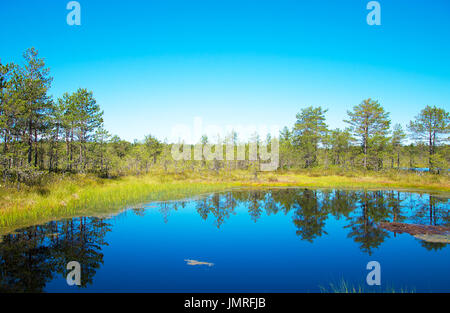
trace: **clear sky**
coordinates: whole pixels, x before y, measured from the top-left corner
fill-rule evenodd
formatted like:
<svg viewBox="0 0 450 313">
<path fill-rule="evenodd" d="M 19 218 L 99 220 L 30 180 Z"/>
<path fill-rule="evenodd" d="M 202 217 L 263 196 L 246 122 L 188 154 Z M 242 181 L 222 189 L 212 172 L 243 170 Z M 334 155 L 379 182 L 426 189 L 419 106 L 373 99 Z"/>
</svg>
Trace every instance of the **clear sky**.
<svg viewBox="0 0 450 313">
<path fill-rule="evenodd" d="M 390 112 L 393 122 L 405 125 L 427 104 L 450 109 L 450 0 L 381 0 L 381 26 L 369 26 L 366 22 L 368 0 L 290 1 L 238 0 L 133 0 L 127 1 L 81 0 L 81 26 L 70 26 L 66 24 L 67 0 L 2 0 L 0 4 L 0 57 L 3 63 L 21 61 L 22 52 L 29 47 L 36 47 L 49 65 L 54 79 L 51 93 L 56 97 L 81 87 L 90 89 L 105 112 L 105 128 L 127 140 L 140 139 L 151 133 L 161 139 L 170 138 L 173 127 L 181 123 L 193 126 L 195 117 L 201 117 L 204 124 L 225 125 L 267 125 L 292 126 L 297 112 L 308 105 L 321 105 L 328 109 L 327 121 L 331 128 L 345 127 L 343 120 L 348 109 L 369 97 L 376 99 Z"/>
</svg>

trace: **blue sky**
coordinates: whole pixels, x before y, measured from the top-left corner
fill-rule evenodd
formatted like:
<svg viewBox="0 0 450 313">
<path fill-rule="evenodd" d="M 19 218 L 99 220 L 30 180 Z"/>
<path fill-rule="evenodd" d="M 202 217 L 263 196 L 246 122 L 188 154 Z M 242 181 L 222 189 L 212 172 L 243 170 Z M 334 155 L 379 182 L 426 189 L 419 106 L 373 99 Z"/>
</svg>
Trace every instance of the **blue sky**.
<svg viewBox="0 0 450 313">
<path fill-rule="evenodd" d="M 51 68 L 54 81 L 51 93 L 56 97 L 81 87 L 90 89 L 105 112 L 105 126 L 110 132 L 128 140 L 139 139 L 150 133 L 161 139 L 170 138 L 173 127 L 181 123 L 193 125 L 195 117 L 201 117 L 204 124 L 227 125 L 267 125 L 292 126 L 297 112 L 309 105 L 321 105 L 328 109 L 327 121 L 331 128 L 345 127 L 343 120 L 348 109 L 369 97 L 376 99 L 390 112 L 393 122 L 405 125 L 427 104 L 450 109 L 450 1 L 380 0 L 382 26 L 369 26 L 366 22 L 368 0 L 293 1 L 205 0 L 112 1 L 100 0 L 81 0 L 81 26 L 67 26 L 67 1 L 3 0 L 0 5 L 0 57 L 3 62 L 21 62 L 22 52 L 29 47 L 35 46 Z"/>
</svg>

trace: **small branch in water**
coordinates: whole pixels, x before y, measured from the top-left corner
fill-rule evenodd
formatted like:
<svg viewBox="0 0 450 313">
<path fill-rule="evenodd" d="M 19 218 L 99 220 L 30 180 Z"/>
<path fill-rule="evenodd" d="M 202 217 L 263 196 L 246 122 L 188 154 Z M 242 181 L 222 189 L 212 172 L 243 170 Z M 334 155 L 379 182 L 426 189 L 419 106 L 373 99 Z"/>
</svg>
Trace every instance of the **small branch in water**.
<svg viewBox="0 0 450 313">
<path fill-rule="evenodd" d="M 213 263 L 197 261 L 198 260 L 185 259 L 184 261 L 188 262 L 187 263 L 187 265 L 195 266 L 198 265 L 206 265 L 210 267 L 214 265 Z"/>
</svg>

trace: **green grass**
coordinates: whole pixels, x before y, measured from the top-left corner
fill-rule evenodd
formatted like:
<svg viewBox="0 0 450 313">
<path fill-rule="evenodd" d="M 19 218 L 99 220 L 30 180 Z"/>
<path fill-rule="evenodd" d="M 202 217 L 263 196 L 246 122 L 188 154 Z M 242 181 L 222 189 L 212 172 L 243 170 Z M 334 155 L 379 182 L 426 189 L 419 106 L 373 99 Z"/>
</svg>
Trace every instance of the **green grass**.
<svg viewBox="0 0 450 313">
<path fill-rule="evenodd" d="M 351 293 L 349 294 L 356 293 L 412 293 L 416 292 L 412 289 L 402 288 L 396 288 L 388 286 L 386 287 L 377 287 L 369 290 L 365 286 L 359 285 L 353 285 L 342 279 L 339 283 L 329 283 L 329 287 L 325 287 L 321 286 L 319 287 L 322 293 L 338 293 L 342 294 Z"/>
<path fill-rule="evenodd" d="M 62 218 L 87 215 L 96 216 L 109 215 L 127 207 L 154 201 L 176 200 L 186 198 L 216 191 L 222 191 L 233 186 L 228 183 L 216 183 L 194 182 L 173 179 L 166 179 L 162 181 L 162 177 L 155 176 L 135 177 L 128 177 L 111 180 L 98 179 L 87 176 L 77 176 L 67 179 L 62 179 L 47 186 L 44 193 L 41 188 L 32 188 L 26 191 L 17 192 L 12 189 L 2 191 L 2 195 L 0 215 L 0 233 L 4 233 L 20 227 Z"/>
<path fill-rule="evenodd" d="M 137 177 L 133 176 L 114 179 L 102 179 L 89 175 L 53 176 L 52 181 L 41 186 L 22 188 L 21 192 L 13 188 L 0 187 L 0 234 L 22 227 L 68 217 L 89 215 L 98 216 L 116 213 L 127 207 L 154 201 L 176 200 L 229 189 L 233 187 L 293 187 L 359 189 L 399 189 L 416 191 L 433 192 L 448 194 L 450 190 L 449 180 L 447 176 L 439 176 L 428 174 L 399 173 L 394 171 L 380 173 L 358 172 L 349 172 L 341 173 L 335 170 L 328 170 L 321 169 L 317 170 L 260 173 L 256 181 L 252 174 L 246 171 L 224 171 L 217 174 L 211 171 L 195 172 L 186 172 L 181 174 L 154 172 L 144 176 Z"/>
</svg>

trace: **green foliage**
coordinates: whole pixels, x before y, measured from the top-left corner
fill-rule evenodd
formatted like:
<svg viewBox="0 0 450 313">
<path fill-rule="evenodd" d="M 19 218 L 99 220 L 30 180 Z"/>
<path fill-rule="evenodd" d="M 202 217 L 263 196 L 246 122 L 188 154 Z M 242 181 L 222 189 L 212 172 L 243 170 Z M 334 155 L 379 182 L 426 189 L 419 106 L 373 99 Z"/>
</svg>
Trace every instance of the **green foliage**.
<svg viewBox="0 0 450 313">
<path fill-rule="evenodd" d="M 396 124 L 392 133 L 390 151 L 392 155 L 391 160 L 391 166 L 392 168 L 394 164 L 394 160 L 396 157 L 397 163 L 397 168 L 400 168 L 400 156 L 402 145 L 403 140 L 406 138 L 406 134 L 403 130 L 402 126 L 400 124 Z"/>
<path fill-rule="evenodd" d="M 381 146 L 385 145 L 384 139 L 388 131 L 390 124 L 389 115 L 378 102 L 369 98 L 353 108 L 353 111 L 349 111 L 347 112 L 349 119 L 344 121 L 350 125 L 353 133 L 360 141 L 363 151 L 364 156 L 363 161 L 363 165 L 366 169 L 371 168 L 380 168 L 380 159 L 375 153 L 379 151 Z"/>
<path fill-rule="evenodd" d="M 317 165 L 319 143 L 323 142 L 327 132 L 327 126 L 325 122 L 325 114 L 328 110 L 324 110 L 320 107 L 315 108 L 311 106 L 301 110 L 302 111 L 296 115 L 297 120 L 294 126 L 293 133 L 294 138 L 293 138 L 295 146 L 301 150 L 305 162 L 304 167 L 308 168 Z"/>
<path fill-rule="evenodd" d="M 149 135 L 145 137 L 144 142 L 147 149 L 147 151 L 149 155 L 152 159 L 154 164 L 156 163 L 157 157 L 161 154 L 162 150 L 162 145 L 160 141 L 154 137 L 150 135 Z"/>
<path fill-rule="evenodd" d="M 449 138 L 444 136 L 450 134 L 450 114 L 443 109 L 433 106 L 426 106 L 420 113 L 415 120 L 410 122 L 409 129 L 411 132 L 414 139 L 419 142 L 425 142 L 428 144 L 429 158 L 429 168 L 434 170 L 439 166 L 433 162 L 441 164 L 439 157 L 433 157 L 436 152 L 436 147 L 442 142 L 448 142 Z"/>
<path fill-rule="evenodd" d="M 350 156 L 351 147 L 353 140 L 349 129 L 342 130 L 336 129 L 331 131 L 330 138 L 330 142 L 332 153 L 332 165 L 346 165 L 347 161 Z"/>
<path fill-rule="evenodd" d="M 103 127 L 103 113 L 92 92 L 82 87 L 71 93 L 66 92 L 54 101 L 48 94 L 52 81 L 49 70 L 35 48 L 30 48 L 24 54 L 23 64 L 0 64 L 0 172 L 3 185 L 18 189 L 34 184 L 38 185 L 46 173 L 72 174 L 77 173 L 94 174 L 100 177 L 111 178 L 129 175 L 143 175 L 154 170 L 182 174 L 189 171 L 205 174 L 211 172 L 218 176 L 224 171 L 230 174 L 234 170 L 246 171 L 256 182 L 261 176 L 260 170 L 261 160 L 260 151 L 253 151 L 252 147 L 270 147 L 271 142 L 279 141 L 279 167 L 284 170 L 297 170 L 307 168 L 311 175 L 321 175 L 331 169 L 352 176 L 354 170 L 360 169 L 381 171 L 406 164 L 410 167 L 428 167 L 436 173 L 447 175 L 450 154 L 448 145 L 449 115 L 444 109 L 427 106 L 408 127 L 417 143 L 404 146 L 405 134 L 400 125 L 395 125 L 393 131 L 389 133 L 389 115 L 378 102 L 370 99 L 365 100 L 348 112 L 350 128 L 329 130 L 325 120 L 326 109 L 311 106 L 301 109 L 292 128 L 285 127 L 277 137 L 255 135 L 247 142 L 239 142 L 237 133 L 233 131 L 222 140 L 218 138 L 219 144 L 232 144 L 236 156 L 239 150 L 245 154 L 245 160 L 227 159 L 225 147 L 216 160 L 189 160 L 175 161 L 171 155 L 172 143 L 162 142 L 152 135 L 147 135 L 143 141 L 128 142 L 110 134 Z M 204 149 L 212 141 L 204 134 L 199 143 Z M 191 156 L 195 151 L 191 145 Z"/>
<path fill-rule="evenodd" d="M 443 170 L 445 171 L 448 167 L 448 163 L 446 159 L 443 154 L 438 153 L 436 153 L 430 156 L 431 171 L 436 172 L 434 173 L 439 173 Z"/>
</svg>

